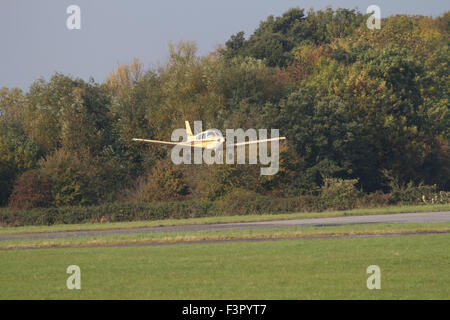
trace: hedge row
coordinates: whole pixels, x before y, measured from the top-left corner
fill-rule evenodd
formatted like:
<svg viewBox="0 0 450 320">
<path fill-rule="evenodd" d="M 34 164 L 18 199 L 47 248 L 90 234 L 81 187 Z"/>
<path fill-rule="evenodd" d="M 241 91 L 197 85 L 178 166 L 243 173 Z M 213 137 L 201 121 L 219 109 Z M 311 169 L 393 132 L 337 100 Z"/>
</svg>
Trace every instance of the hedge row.
<svg viewBox="0 0 450 320">
<path fill-rule="evenodd" d="M 300 202 L 297 198 L 289 198 L 277 199 L 266 197 L 262 197 L 241 203 L 229 201 L 211 201 L 201 200 L 166 202 L 144 203 L 115 203 L 96 206 L 84 206 L 40 208 L 25 210 L 14 210 L 7 208 L 0 208 L 0 225 L 7 226 L 43 225 L 103 222 L 135 221 L 144 220 L 156 220 L 173 218 L 176 219 L 199 217 L 227 215 L 241 215 L 275 213 L 301 211 Z"/>
<path fill-rule="evenodd" d="M 336 186 L 328 188 L 317 196 L 309 195 L 287 198 L 275 198 L 266 196 L 243 194 L 232 195 L 228 199 L 215 201 L 199 200 L 141 203 L 113 203 L 96 206 L 81 206 L 38 208 L 25 210 L 15 210 L 8 208 L 0 208 L 0 226 L 8 226 L 68 224 L 149 220 L 176 219 L 212 216 L 274 214 L 280 213 L 352 209 L 401 204 L 427 204 L 450 203 L 450 192 L 436 192 L 427 187 L 408 188 L 404 190 L 386 194 L 377 192 L 369 194 L 363 194 L 359 192 L 345 192 Z"/>
</svg>

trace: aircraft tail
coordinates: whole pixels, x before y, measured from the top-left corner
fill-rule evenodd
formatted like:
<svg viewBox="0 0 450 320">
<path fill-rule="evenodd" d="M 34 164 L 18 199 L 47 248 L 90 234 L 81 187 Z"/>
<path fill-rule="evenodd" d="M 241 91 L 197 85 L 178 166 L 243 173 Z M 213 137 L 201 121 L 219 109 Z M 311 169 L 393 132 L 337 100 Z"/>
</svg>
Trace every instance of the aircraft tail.
<svg viewBox="0 0 450 320">
<path fill-rule="evenodd" d="M 185 121 L 186 127 L 186 132 L 188 139 L 189 141 L 193 135 L 189 122 L 190 121 Z"/>
</svg>

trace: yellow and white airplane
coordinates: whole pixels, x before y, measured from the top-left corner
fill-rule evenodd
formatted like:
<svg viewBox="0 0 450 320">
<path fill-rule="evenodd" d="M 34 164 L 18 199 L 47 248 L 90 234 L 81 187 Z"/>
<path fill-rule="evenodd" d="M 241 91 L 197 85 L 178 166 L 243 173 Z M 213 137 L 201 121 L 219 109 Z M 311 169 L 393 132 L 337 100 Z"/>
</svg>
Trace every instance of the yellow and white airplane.
<svg viewBox="0 0 450 320">
<path fill-rule="evenodd" d="M 198 148 L 213 149 L 215 150 L 222 146 L 225 140 L 220 131 L 214 129 L 210 129 L 199 133 L 193 136 L 193 134 L 188 121 L 185 121 L 186 129 L 187 141 L 179 142 L 174 142 L 154 140 L 137 138 L 132 138 L 133 141 L 171 145 L 189 146 Z M 276 137 L 267 139 L 247 141 L 228 145 L 227 143 L 226 148 L 235 147 L 252 144 L 287 139 L 284 137 Z"/>
</svg>

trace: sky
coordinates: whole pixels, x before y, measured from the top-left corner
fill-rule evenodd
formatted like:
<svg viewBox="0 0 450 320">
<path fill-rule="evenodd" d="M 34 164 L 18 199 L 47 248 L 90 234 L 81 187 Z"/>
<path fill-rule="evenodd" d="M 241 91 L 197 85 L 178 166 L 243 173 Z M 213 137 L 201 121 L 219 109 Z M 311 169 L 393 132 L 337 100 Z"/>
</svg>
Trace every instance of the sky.
<svg viewBox="0 0 450 320">
<path fill-rule="evenodd" d="M 101 82 L 120 64 L 129 63 L 135 58 L 139 58 L 146 68 L 154 68 L 168 60 L 168 44 L 180 41 L 193 41 L 198 45 L 198 55 L 206 55 L 225 42 L 234 34 L 243 30 L 247 38 L 258 27 L 259 23 L 270 15 L 278 16 L 290 8 L 296 7 L 319 10 L 329 5 L 334 9 L 339 8 L 357 9 L 364 13 L 369 5 L 378 5 L 381 10 L 381 16 L 386 17 L 395 14 L 419 14 L 429 16 L 439 16 L 450 9 L 450 0 L 403 0 L 399 1 L 387 0 L 349 0 L 335 1 L 310 0 L 304 1 L 292 0 L 122 0 L 0 0 L 0 87 L 18 87 L 27 91 L 34 80 L 42 77 L 47 80 L 53 73 L 58 72 L 88 81 L 91 76 L 97 82 Z M 66 11 L 70 5 L 76 5 L 80 7 L 81 29 L 69 30 L 65 24 L 70 15 Z"/>
</svg>

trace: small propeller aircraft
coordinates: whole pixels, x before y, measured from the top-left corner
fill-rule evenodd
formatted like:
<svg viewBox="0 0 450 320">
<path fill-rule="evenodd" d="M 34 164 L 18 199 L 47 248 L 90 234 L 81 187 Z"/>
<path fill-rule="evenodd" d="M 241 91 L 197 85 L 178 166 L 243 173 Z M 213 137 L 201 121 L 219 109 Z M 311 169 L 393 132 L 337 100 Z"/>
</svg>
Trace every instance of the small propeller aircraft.
<svg viewBox="0 0 450 320">
<path fill-rule="evenodd" d="M 222 146 L 225 140 L 220 131 L 215 129 L 210 129 L 199 133 L 194 135 L 192 132 L 189 122 L 185 120 L 186 127 L 186 131 L 187 141 L 179 142 L 174 142 L 135 138 L 132 139 L 133 141 L 151 143 L 170 145 L 188 146 L 198 148 L 212 149 L 215 150 Z M 226 148 L 230 148 L 246 145 L 272 141 L 278 140 L 282 140 L 287 139 L 284 137 L 276 137 L 267 139 L 246 141 L 233 144 L 226 144 Z"/>
</svg>

